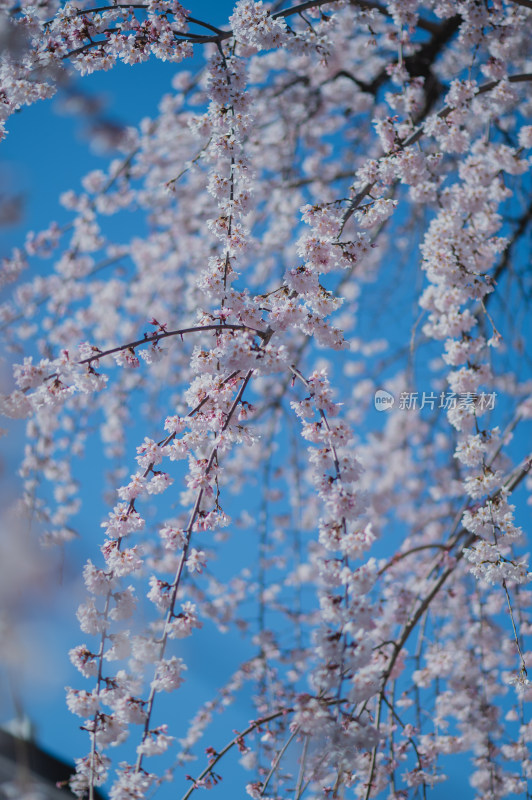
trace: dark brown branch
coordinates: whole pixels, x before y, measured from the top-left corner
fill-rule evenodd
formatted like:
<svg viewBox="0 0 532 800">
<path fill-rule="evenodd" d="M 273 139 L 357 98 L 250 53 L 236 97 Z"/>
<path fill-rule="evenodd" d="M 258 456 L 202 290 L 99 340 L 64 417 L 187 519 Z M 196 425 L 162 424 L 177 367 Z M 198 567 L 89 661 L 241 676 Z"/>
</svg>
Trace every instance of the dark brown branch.
<svg viewBox="0 0 532 800">
<path fill-rule="evenodd" d="M 225 32 L 215 26 L 201 20 L 199 20 L 189 15 L 187 18 L 189 22 L 206 28 L 212 31 L 218 35 L 220 34 L 224 34 Z"/>
<path fill-rule="evenodd" d="M 219 324 L 192 327 L 171 331 L 165 331 L 161 333 L 157 333 L 129 343 L 104 351 L 96 353 L 95 355 L 79 361 L 79 364 L 88 364 L 105 356 L 129 349 L 132 350 L 139 346 L 149 343 L 156 344 L 161 340 L 170 337 L 183 335 L 188 333 L 215 330 L 219 332 L 240 330 L 245 331 L 250 331 L 258 335 L 262 338 L 266 336 L 265 332 L 243 325 Z"/>
<path fill-rule="evenodd" d="M 294 713 L 296 709 L 293 707 L 283 708 L 262 717 L 250 723 L 248 727 L 243 731 L 239 733 L 218 753 L 211 759 L 209 764 L 192 783 L 188 790 L 180 800 L 188 800 L 194 790 L 197 789 L 201 781 L 210 774 L 214 767 L 221 759 L 228 752 L 244 738 L 255 730 L 261 727 L 267 723 L 284 716 Z M 318 698 L 325 706 L 330 706 L 341 705 L 346 700 L 335 698 Z"/>
<path fill-rule="evenodd" d="M 381 3 L 370 0 L 350 0 L 350 5 L 362 8 L 363 9 L 371 9 L 379 11 L 384 16 L 391 17 L 389 10 L 383 5 Z M 419 18 L 417 23 L 417 27 L 433 34 L 437 33 L 443 25 Z"/>
<path fill-rule="evenodd" d="M 399 561 L 415 553 L 429 549 L 449 550 L 449 546 L 439 543 L 434 544 L 429 544 L 416 546 L 411 548 L 404 552 L 398 553 L 394 556 L 381 568 L 377 574 L 380 576 Z"/>
<path fill-rule="evenodd" d="M 427 609 L 434 598 L 454 571 L 459 561 L 463 558 L 464 550 L 472 544 L 478 538 L 476 534 L 468 532 L 464 527 L 456 536 L 453 543 L 454 547 L 465 536 L 459 552 L 455 556 L 456 562 L 444 571 L 429 593 L 420 604 L 404 628 L 399 641 L 395 644 L 395 648 L 383 678 L 383 690 L 392 671 L 401 650 L 420 619 Z M 532 467 L 532 455 L 529 455 L 516 470 L 512 473 L 504 484 L 505 490 L 512 493 L 527 475 Z M 492 495 L 490 499 L 494 499 L 500 493 L 500 489 Z"/>
<path fill-rule="evenodd" d="M 412 145 L 422 138 L 424 131 L 423 124 L 417 130 L 402 143 L 402 148 Z M 508 76 L 505 80 L 511 83 L 516 83 L 532 81 L 532 73 L 523 73 L 512 76 Z M 480 86 L 475 94 L 475 97 L 492 90 L 502 82 L 501 80 L 494 80 Z M 453 109 L 449 106 L 446 106 L 438 112 L 437 116 L 443 119 L 449 115 Z"/>
<path fill-rule="evenodd" d="M 306 2 L 302 2 L 297 5 L 284 10 L 278 11 L 271 15 L 273 19 L 284 18 L 293 14 L 297 14 L 310 8 L 317 8 L 323 5 L 331 4 L 335 2 L 335 0 L 306 0 Z"/>
<path fill-rule="evenodd" d="M 239 330 L 252 332 L 256 335 L 260 336 L 264 344 L 268 342 L 272 334 L 271 330 L 261 331 L 244 325 L 218 324 L 192 327 L 170 331 L 163 331 L 144 338 L 109 349 L 105 351 L 98 351 L 91 356 L 76 362 L 81 365 L 86 364 L 91 365 L 93 361 L 98 361 L 103 357 L 127 350 L 134 351 L 135 348 L 145 344 L 156 344 L 163 339 L 176 336 L 182 336 L 188 333 L 207 331 L 218 331 L 218 332 Z M 58 377 L 58 373 L 56 372 L 47 376 L 43 381 L 48 381 Z"/>
<path fill-rule="evenodd" d="M 369 194 L 374 184 L 375 183 L 367 184 L 353 199 L 344 214 L 340 231 L 341 234 L 347 222 L 359 205 L 363 198 Z M 413 133 L 400 143 L 400 149 L 404 149 L 418 142 L 424 136 L 424 126 L 422 123 Z M 523 73 L 505 78 L 511 83 L 516 83 L 532 81 L 532 73 Z M 500 79 L 481 85 L 477 91 L 475 97 L 490 91 L 501 83 Z M 445 106 L 437 114 L 438 117 L 444 119 L 450 114 L 453 109 L 449 106 Z"/>
<path fill-rule="evenodd" d="M 511 240 L 503 252 L 502 257 L 490 278 L 495 285 L 500 277 L 506 269 L 509 263 L 511 255 L 515 246 L 526 231 L 532 221 L 532 199 L 528 207 L 522 216 L 519 218 L 517 226 Z M 490 293 L 483 299 L 486 306 L 494 293 Z"/>
</svg>

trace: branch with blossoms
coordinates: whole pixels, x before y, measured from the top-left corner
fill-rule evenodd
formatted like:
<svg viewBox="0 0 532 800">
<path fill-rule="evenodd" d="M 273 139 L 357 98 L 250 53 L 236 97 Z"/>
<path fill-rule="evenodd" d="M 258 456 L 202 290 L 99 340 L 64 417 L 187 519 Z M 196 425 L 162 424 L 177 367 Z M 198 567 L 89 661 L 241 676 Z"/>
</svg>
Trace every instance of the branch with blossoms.
<svg viewBox="0 0 532 800">
<path fill-rule="evenodd" d="M 89 560 L 84 571 L 85 584 L 90 593 L 98 595 L 104 594 L 104 610 L 97 613 L 93 600 L 81 606 L 78 613 L 82 629 L 88 633 L 101 632 L 100 646 L 96 654 L 90 652 L 85 644 L 73 649 L 70 654 L 71 660 L 86 677 L 97 675 L 97 684 L 92 694 L 69 689 L 68 702 L 73 712 L 85 715 L 91 706 L 96 709 L 91 723 L 86 723 L 85 728 L 91 733 L 91 752 L 89 758 L 80 760 L 77 764 L 77 773 L 70 781 L 72 790 L 83 793 L 87 788 L 91 797 L 95 786 L 101 785 L 107 778 L 106 759 L 97 747 L 118 741 L 124 736 L 124 728 L 120 720 L 101 713 L 99 706 L 103 682 L 107 690 L 118 686 L 115 679 L 103 677 L 104 659 L 119 657 L 124 648 L 124 634 L 113 635 L 108 633 L 108 626 L 111 619 L 127 618 L 133 599 L 130 588 L 123 593 L 117 592 L 117 580 L 140 569 L 141 561 L 136 547 L 123 549 L 122 542 L 127 536 L 143 528 L 144 522 L 135 507 L 135 497 L 130 497 L 127 505 L 119 504 L 114 510 L 105 526 L 109 537 L 102 549 L 106 562 L 107 571 L 97 570 Z M 183 420 L 168 419 L 166 427 L 173 430 L 156 446 L 157 452 L 165 452 L 183 425 Z M 176 545 L 178 532 L 171 529 L 166 529 L 166 542 L 171 549 Z M 153 472 L 158 456 L 147 464 L 141 478 L 143 482 Z M 207 395 L 187 416 L 193 417 L 212 399 Z M 232 373 L 221 385 L 228 385 L 237 378 L 238 373 Z M 180 661 L 172 661 L 171 666 L 179 673 L 182 665 Z M 142 707 L 146 706 L 144 702 L 130 698 L 129 703 Z M 151 732 L 146 726 L 142 742 L 148 739 Z M 160 644 L 162 660 L 166 643 L 165 639 Z M 159 746 L 171 741 L 161 736 Z M 145 459 L 146 445 L 138 450 Z M 111 641 L 111 651 L 105 649 L 107 641 Z M 184 549 L 179 576 L 182 572 L 183 560 L 186 554 Z M 177 589 L 176 585 L 172 607 L 175 603 Z M 178 674 L 174 682 L 178 686 L 180 682 Z M 122 612 L 121 605 L 125 605 L 127 610 Z M 165 589 L 171 589 L 170 585 L 165 585 Z M 156 600 L 158 595 L 154 594 L 152 599 Z M 111 607 L 113 600 L 117 608 Z M 150 711 L 153 704 L 151 697 Z"/>
<path fill-rule="evenodd" d="M 386 669 L 383 673 L 376 714 L 376 726 L 378 731 L 380 723 L 383 703 L 389 705 L 386 695 L 387 684 L 393 674 L 397 661 L 409 638 L 449 579 L 454 575 L 462 559 L 469 555 L 471 546 L 480 538 L 465 527 L 460 530 L 452 530 L 447 545 L 435 545 L 431 546 L 444 550 L 444 554 L 434 563 L 426 580 L 439 571 L 441 572 L 428 593 L 411 612 L 407 623 L 396 640 L 389 643 L 393 649 Z M 528 457 L 518 469 L 504 481 L 504 486 L 495 493 L 489 501 L 490 506 L 500 495 L 513 492 L 526 477 L 532 467 L 532 457 Z M 506 596 L 518 654 L 521 662 L 520 674 L 526 677 L 527 672 L 516 629 L 509 595 L 504 578 L 502 584 Z M 374 746 L 373 750 L 365 800 L 371 797 L 374 783 L 378 746 Z M 394 565 L 399 558 L 411 554 L 411 551 L 397 556 L 392 563 L 385 565 L 380 572 Z M 451 550 L 456 548 L 455 554 L 451 557 Z M 487 561 L 488 566 L 493 566 L 493 562 Z"/>
<path fill-rule="evenodd" d="M 213 751 L 208 764 L 196 779 L 186 776 L 191 781 L 191 785 L 180 800 L 187 800 L 195 790 L 202 788 L 212 788 L 205 782 L 213 773 L 214 767 L 236 746 L 240 752 L 246 752 L 245 740 L 247 736 L 261 730 L 269 723 L 281 717 L 284 718 L 296 712 L 297 708 L 287 707 L 283 708 L 251 722 L 248 727 L 241 732 L 237 732 L 234 738 L 223 747 L 219 752 Z M 256 783 L 247 787 L 248 794 L 257 800 L 263 796 L 267 787 L 268 779 L 263 782 Z M 342 703 L 337 698 L 332 699 L 323 698 L 319 701 L 325 706 L 333 706 Z M 280 751 L 276 766 L 284 753 L 284 751 Z M 289 741 L 297 733 L 297 726 Z"/>
<path fill-rule="evenodd" d="M 145 334 L 143 338 L 106 350 L 101 350 L 97 347 L 93 345 L 88 345 L 83 348 L 92 354 L 76 362 L 81 365 L 86 364 L 90 366 L 95 362 L 97 363 L 106 356 L 127 351 L 133 356 L 135 349 L 143 345 L 148 344 L 156 345 L 159 341 L 171 337 L 180 336 L 181 338 L 186 334 L 195 332 L 214 331 L 221 333 L 228 331 L 249 331 L 258 335 L 261 339 L 266 340 L 269 332 L 262 331 L 243 325 L 235 325 L 222 322 L 218 324 L 206 325 L 167 331 L 165 323 L 161 324 L 154 320 L 152 324 L 157 326 L 160 330 L 153 334 Z M 57 377 L 53 374 L 47 376 L 47 380 Z"/>
<path fill-rule="evenodd" d="M 396 156 L 398 163 L 403 152 L 407 159 L 406 149 L 417 143 L 424 136 L 427 131 L 426 123 L 421 124 L 417 129 L 410 133 L 402 140 L 395 131 L 392 125 L 388 120 L 388 124 L 381 124 L 380 136 L 384 146 L 385 154 L 379 161 L 387 160 L 390 155 Z M 343 216 L 340 231 L 340 236 L 346 224 L 351 217 L 360 207 L 361 202 L 369 195 L 375 185 L 375 181 L 365 184 L 350 202 Z M 479 86 L 469 85 L 466 91 L 467 99 L 472 99 L 496 88 L 500 85 L 501 81 L 491 81 Z M 532 72 L 508 76 L 504 79 L 511 83 L 532 82 Z M 443 121 L 457 108 L 456 104 L 446 105 L 437 113 L 436 118 Z"/>
</svg>

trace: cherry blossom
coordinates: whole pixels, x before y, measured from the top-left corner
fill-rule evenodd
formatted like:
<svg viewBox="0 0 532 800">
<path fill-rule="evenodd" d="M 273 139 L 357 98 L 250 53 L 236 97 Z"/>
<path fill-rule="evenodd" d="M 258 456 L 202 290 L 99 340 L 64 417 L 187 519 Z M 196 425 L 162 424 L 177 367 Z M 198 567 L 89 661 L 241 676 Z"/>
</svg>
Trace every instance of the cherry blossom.
<svg viewBox="0 0 532 800">
<path fill-rule="evenodd" d="M 82 799 L 104 784 L 111 800 L 168 796 L 189 796 L 224 781 L 228 752 L 238 753 L 244 778 L 236 790 L 255 798 L 416 798 L 447 779 L 455 755 L 471 757 L 471 770 L 459 796 L 492 800 L 530 792 L 529 635 L 532 630 L 527 515 L 532 484 L 528 245 L 531 211 L 530 3 L 523 0 L 420 0 L 281 2 L 238 0 L 221 28 L 173 0 L 108 5 L 45 1 L 38 6 L 6 1 L 0 11 L 0 123 L 3 137 L 12 114 L 68 88 L 71 77 L 157 59 L 175 64 L 175 77 L 152 117 L 106 141 L 112 157 L 59 198 L 70 223 L 30 232 L 2 261 L 3 392 L 0 402 L 8 434 L 26 427 L 19 468 L 23 506 L 35 532 L 34 550 L 48 544 L 74 572 L 77 537 L 86 555 L 76 616 L 83 635 L 68 651 L 84 687 L 67 687 L 66 706 L 83 721 L 88 753 L 78 757 L 69 788 Z M 21 589 L 8 570 L 20 544 L 1 555 L 1 659 L 11 668 L 19 659 L 9 608 Z M 232 669 L 211 698 L 193 697 L 196 655 L 213 662 L 222 637 Z M 210 740 L 212 722 L 248 702 L 238 730 L 228 727 L 225 742 Z M 130 240 L 123 241 L 121 219 L 133 212 Z M 184 698 L 198 701 L 190 720 L 183 719 Z M 91 524 L 101 495 L 107 511 Z"/>
</svg>

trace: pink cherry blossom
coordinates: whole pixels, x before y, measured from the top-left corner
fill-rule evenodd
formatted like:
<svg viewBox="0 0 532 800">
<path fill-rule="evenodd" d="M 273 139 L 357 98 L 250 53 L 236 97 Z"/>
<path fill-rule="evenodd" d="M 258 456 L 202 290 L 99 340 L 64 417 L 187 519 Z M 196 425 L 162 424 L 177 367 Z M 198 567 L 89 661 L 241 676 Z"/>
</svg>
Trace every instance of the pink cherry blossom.
<svg viewBox="0 0 532 800">
<path fill-rule="evenodd" d="M 400 0 L 298 3 L 239 0 L 217 23 L 174 0 L 103 4 L 5 0 L 0 13 L 0 136 L 25 123 L 27 105 L 58 95 L 79 110 L 104 154 L 86 176 L 61 192 L 61 219 L 26 233 L 0 261 L 2 357 L 0 409 L 6 418 L 6 478 L 20 480 L 21 498 L 6 514 L 0 546 L 0 660 L 6 674 L 22 676 L 44 644 L 24 639 L 27 615 L 53 587 L 66 611 L 75 595 L 83 642 L 67 645 L 82 687 L 67 688 L 67 707 L 81 719 L 88 753 L 78 759 L 69 787 L 81 799 L 103 784 L 111 800 L 145 800 L 157 791 L 185 799 L 231 775 L 227 755 L 248 774 L 229 791 L 256 798 L 417 798 L 452 775 L 457 796 L 495 800 L 526 793 L 532 774 L 528 635 L 532 632 L 528 524 L 532 483 L 530 309 L 530 1 Z M 135 81 L 141 63 L 170 62 L 175 75 L 164 90 L 154 81 L 154 111 L 126 129 L 108 122 L 83 93 L 85 76 L 120 65 Z M 16 218 L 17 200 L 0 192 L 0 225 Z M 467 781 L 453 765 L 470 757 Z"/>
</svg>

